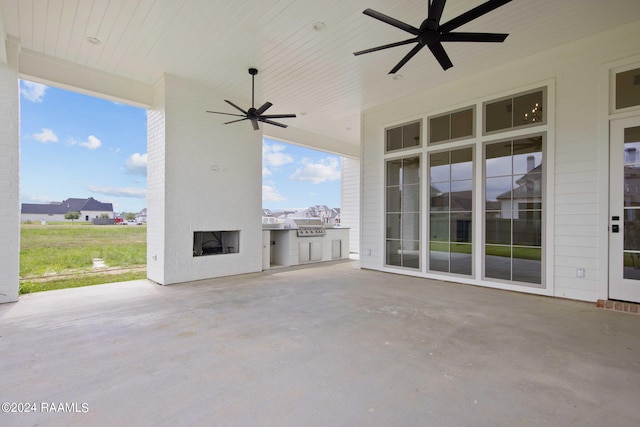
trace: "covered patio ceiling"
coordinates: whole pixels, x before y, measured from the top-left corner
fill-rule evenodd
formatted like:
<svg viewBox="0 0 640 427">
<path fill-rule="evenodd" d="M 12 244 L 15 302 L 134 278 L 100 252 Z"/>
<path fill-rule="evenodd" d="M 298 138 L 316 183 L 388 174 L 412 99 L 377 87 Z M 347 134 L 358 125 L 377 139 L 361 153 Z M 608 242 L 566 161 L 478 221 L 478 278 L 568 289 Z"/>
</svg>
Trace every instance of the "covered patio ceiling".
<svg viewBox="0 0 640 427">
<path fill-rule="evenodd" d="M 359 144 L 361 111 L 429 87 L 446 84 L 553 47 L 640 19 L 640 3 L 636 0 L 569 0 L 513 1 L 462 27 L 460 31 L 510 33 L 505 43 L 446 43 L 445 47 L 455 67 L 444 72 L 426 48 L 399 71 L 403 78 L 395 79 L 386 73 L 411 49 L 408 45 L 356 57 L 352 52 L 407 39 L 407 33 L 361 14 L 364 9 L 371 8 L 418 27 L 426 16 L 427 0 L 390 1 L 386 0 L 283 0 L 266 2 L 261 0 L 0 0 L 0 28 L 9 42 L 18 45 L 25 64 L 55 61 L 74 69 L 151 86 L 167 72 L 202 84 L 241 105 L 249 105 L 251 98 L 251 81 L 247 68 L 256 66 L 260 71 L 256 81 L 256 105 L 269 100 L 273 105 L 270 114 L 296 112 L 299 118 L 286 120 L 289 126 L 352 144 Z M 449 0 L 441 17 L 444 22 L 480 4 L 483 0 Z M 23 76 L 49 81 L 47 73 L 41 65 L 39 76 L 21 69 Z M 210 120 L 224 122 L 223 116 L 212 116 Z"/>
</svg>

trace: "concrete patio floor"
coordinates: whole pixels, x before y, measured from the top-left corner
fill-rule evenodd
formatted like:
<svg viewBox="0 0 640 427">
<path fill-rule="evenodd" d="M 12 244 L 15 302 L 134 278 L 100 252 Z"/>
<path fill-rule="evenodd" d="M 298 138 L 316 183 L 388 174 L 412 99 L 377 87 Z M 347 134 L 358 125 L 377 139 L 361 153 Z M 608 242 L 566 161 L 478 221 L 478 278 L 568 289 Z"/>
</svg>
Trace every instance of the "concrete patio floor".
<svg viewBox="0 0 640 427">
<path fill-rule="evenodd" d="M 602 310 L 593 304 L 535 296 L 362 270 L 350 261 L 162 287 L 143 280 L 26 295 L 17 303 L 0 305 L 0 402 L 35 403 L 36 413 L 0 413 L 0 425 L 155 426 L 199 425 L 322 426 L 497 426 L 627 426 L 640 425 L 640 316 Z M 62 402 L 72 412 L 42 412 Z"/>
</svg>

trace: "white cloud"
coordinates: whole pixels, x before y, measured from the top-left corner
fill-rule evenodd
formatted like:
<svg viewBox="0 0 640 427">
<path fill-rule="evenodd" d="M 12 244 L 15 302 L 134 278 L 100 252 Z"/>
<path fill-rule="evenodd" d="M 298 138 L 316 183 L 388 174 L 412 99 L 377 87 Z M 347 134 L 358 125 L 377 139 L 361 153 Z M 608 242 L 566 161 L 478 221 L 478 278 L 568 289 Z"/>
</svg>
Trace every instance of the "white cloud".
<svg viewBox="0 0 640 427">
<path fill-rule="evenodd" d="M 272 186 L 268 185 L 262 185 L 262 202 L 270 202 L 285 201 L 286 199 L 280 194 L 278 192 L 276 188 Z"/>
<path fill-rule="evenodd" d="M 286 150 L 286 146 L 278 144 L 274 144 L 270 145 L 263 142 L 263 164 L 270 167 L 279 167 L 289 163 L 292 163 L 294 160 L 292 156 L 283 152 Z"/>
<path fill-rule="evenodd" d="M 340 164 L 337 158 L 333 157 L 327 157 L 316 162 L 306 159 L 302 159 L 303 167 L 297 168 L 296 172 L 288 178 L 292 181 L 298 181 L 309 182 L 314 184 L 318 184 L 329 181 L 339 180 L 341 175 L 339 168 Z"/>
<path fill-rule="evenodd" d="M 126 161 L 126 169 L 127 173 L 135 175 L 141 175 L 146 176 L 147 172 L 147 164 L 148 154 L 146 153 L 142 154 L 138 153 L 133 153 Z"/>
<path fill-rule="evenodd" d="M 42 143 L 57 142 L 58 142 L 58 136 L 50 129 L 46 128 L 42 128 L 41 132 L 40 133 L 36 133 L 32 135 L 34 139 Z"/>
<path fill-rule="evenodd" d="M 87 140 L 88 141 L 83 141 L 78 144 L 91 150 L 95 150 L 101 146 L 101 141 L 96 137 L 92 135 L 90 135 Z"/>
<path fill-rule="evenodd" d="M 42 102 L 48 86 L 38 83 L 23 80 L 21 83 L 20 90 L 21 95 L 26 99 L 30 101 L 39 103 Z"/>
<path fill-rule="evenodd" d="M 45 196 L 37 195 L 21 195 L 21 202 L 24 203 L 36 203 L 40 204 L 42 203 L 46 204 L 50 203 L 54 200 L 49 197 Z"/>
<path fill-rule="evenodd" d="M 120 197 L 142 198 L 146 198 L 146 188 L 126 187 L 101 187 L 92 185 L 88 185 L 86 188 L 92 192 L 109 196 Z"/>
<path fill-rule="evenodd" d="M 68 138 L 68 143 L 71 145 L 77 145 L 88 148 L 88 149 L 93 150 L 97 149 L 97 148 L 101 147 L 102 143 L 101 142 L 98 138 L 93 135 L 90 135 L 87 139 L 86 141 L 78 141 L 72 138 Z"/>
<path fill-rule="evenodd" d="M 267 177 L 272 175 L 272 172 L 268 169 L 263 167 L 262 170 L 262 177 Z"/>
</svg>

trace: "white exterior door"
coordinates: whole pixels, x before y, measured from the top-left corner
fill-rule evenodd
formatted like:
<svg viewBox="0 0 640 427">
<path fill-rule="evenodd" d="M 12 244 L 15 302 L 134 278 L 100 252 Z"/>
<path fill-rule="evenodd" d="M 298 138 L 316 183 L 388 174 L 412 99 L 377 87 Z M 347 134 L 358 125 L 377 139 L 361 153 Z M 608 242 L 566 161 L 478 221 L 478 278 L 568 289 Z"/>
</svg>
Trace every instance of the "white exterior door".
<svg viewBox="0 0 640 427">
<path fill-rule="evenodd" d="M 610 219 L 609 235 L 610 237 L 609 252 L 609 298 L 619 300 L 634 302 L 640 302 L 640 116 L 612 121 L 610 127 Z"/>
</svg>

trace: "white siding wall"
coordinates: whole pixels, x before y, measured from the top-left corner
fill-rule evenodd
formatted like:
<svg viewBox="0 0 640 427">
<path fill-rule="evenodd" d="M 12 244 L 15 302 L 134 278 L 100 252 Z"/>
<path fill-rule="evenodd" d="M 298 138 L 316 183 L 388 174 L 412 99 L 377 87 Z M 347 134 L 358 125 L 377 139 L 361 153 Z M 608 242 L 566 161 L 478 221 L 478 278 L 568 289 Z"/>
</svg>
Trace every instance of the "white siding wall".
<svg viewBox="0 0 640 427">
<path fill-rule="evenodd" d="M 350 244 L 348 249 L 350 253 L 359 253 L 360 225 L 360 160 L 347 157 L 342 157 L 341 174 L 341 227 L 350 227 L 349 238 Z"/>
<path fill-rule="evenodd" d="M 20 216 L 19 191 L 19 101 L 17 63 L 17 55 L 15 47 L 9 45 L 7 48 L 8 64 L 0 63 L 0 184 L 0 245 L 2 252 L 0 259 L 0 303 L 6 302 L 17 301 L 19 286 Z M 0 43 L 4 43 L 4 39 L 0 38 Z"/>
<path fill-rule="evenodd" d="M 148 238 L 148 277 L 162 285 L 250 272 L 261 271 L 262 263 L 261 199 L 261 169 L 262 133 L 253 131 L 248 122 L 225 126 L 219 117 L 205 113 L 209 109 L 225 109 L 222 96 L 179 78 L 167 75 L 157 89 L 157 106 L 149 112 L 148 149 L 149 153 L 148 204 L 149 231 Z M 240 253 L 197 257 L 192 257 L 193 231 L 227 231 L 240 230 Z"/>
<path fill-rule="evenodd" d="M 522 89 L 551 84 L 552 88 L 548 109 L 550 126 L 548 134 L 547 165 L 552 194 L 547 195 L 547 204 L 552 210 L 546 233 L 548 252 L 553 255 L 548 260 L 547 270 L 551 273 L 550 282 L 542 293 L 568 298 L 594 301 L 606 293 L 607 261 L 601 252 L 607 245 L 606 213 L 608 204 L 606 158 L 608 142 L 602 127 L 608 127 L 608 121 L 599 112 L 608 95 L 601 90 L 602 65 L 640 53 L 637 37 L 640 32 L 640 21 L 632 24 L 545 52 L 511 64 L 367 111 L 363 115 L 363 180 L 361 265 L 366 268 L 383 269 L 384 209 L 383 129 L 389 125 L 427 116 L 458 107 L 518 92 Z M 578 267 L 586 268 L 586 278 L 575 278 Z M 471 279 L 470 283 L 494 285 Z M 481 166 L 482 154 L 477 152 L 477 160 Z M 541 292 L 520 286 L 522 291 Z M 423 232 L 423 253 L 425 245 Z"/>
</svg>

